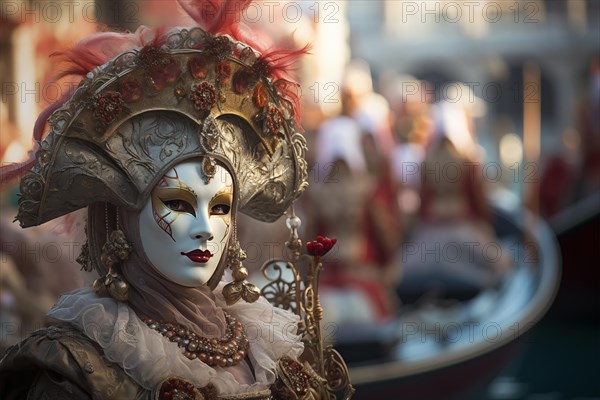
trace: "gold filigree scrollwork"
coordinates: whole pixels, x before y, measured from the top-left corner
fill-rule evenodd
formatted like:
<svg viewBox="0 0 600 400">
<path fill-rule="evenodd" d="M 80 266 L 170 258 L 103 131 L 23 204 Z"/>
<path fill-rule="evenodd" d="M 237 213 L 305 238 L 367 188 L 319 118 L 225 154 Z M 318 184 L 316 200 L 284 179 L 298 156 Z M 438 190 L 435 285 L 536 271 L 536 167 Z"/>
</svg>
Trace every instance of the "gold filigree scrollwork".
<svg viewBox="0 0 600 400">
<path fill-rule="evenodd" d="M 303 338 L 305 349 L 304 357 L 310 361 L 310 365 L 316 374 L 323 378 L 323 383 L 320 387 L 311 389 L 312 398 L 322 400 L 336 400 L 340 394 L 344 400 L 351 399 L 355 391 L 350 383 L 348 369 L 341 355 L 331 346 L 325 347 L 320 323 L 323 318 L 323 312 L 319 296 L 319 281 L 320 273 L 323 267 L 319 256 L 311 256 L 304 254 L 301 240 L 298 235 L 298 229 L 301 224 L 300 220 L 294 213 L 292 208 L 287 224 L 291 234 L 286 246 L 290 250 L 287 254 L 289 260 L 271 260 L 263 265 L 262 272 L 269 282 L 262 290 L 263 296 L 273 304 L 278 307 L 290 310 L 298 315 L 301 319 L 299 331 Z"/>
<path fill-rule="evenodd" d="M 298 291 L 295 289 L 300 282 L 299 274 L 292 263 L 286 263 L 282 268 L 282 261 L 278 260 L 271 260 L 264 264 L 262 268 L 263 275 L 271 282 L 263 287 L 262 294 L 270 303 L 280 308 L 291 311 L 299 315 L 298 305 L 300 302 L 297 296 Z M 290 272 L 292 276 L 286 276 L 286 270 Z"/>
<path fill-rule="evenodd" d="M 315 329 L 316 322 L 314 318 L 314 293 L 312 287 L 307 287 L 303 292 L 303 297 L 305 312 L 306 310 L 305 321 L 307 334 L 315 337 L 317 333 Z"/>
<path fill-rule="evenodd" d="M 349 385 L 348 370 L 346 365 L 341 355 L 332 346 L 328 346 L 325 350 L 325 376 L 327 380 L 329 389 L 332 391 L 340 391 Z"/>
</svg>

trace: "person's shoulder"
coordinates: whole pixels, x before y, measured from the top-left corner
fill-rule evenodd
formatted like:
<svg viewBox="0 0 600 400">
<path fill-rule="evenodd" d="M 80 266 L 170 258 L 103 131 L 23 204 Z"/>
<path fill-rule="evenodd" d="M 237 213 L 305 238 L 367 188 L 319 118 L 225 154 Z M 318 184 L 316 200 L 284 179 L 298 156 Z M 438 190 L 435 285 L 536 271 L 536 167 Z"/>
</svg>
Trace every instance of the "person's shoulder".
<svg viewBox="0 0 600 400">
<path fill-rule="evenodd" d="M 0 399 L 21 398 L 23 394 L 31 397 L 31 392 L 62 392 L 54 398 L 93 398 L 102 399 L 125 398 L 135 399 L 140 397 L 142 390 L 133 380 L 126 375 L 122 368 L 106 359 L 100 347 L 77 329 L 67 324 L 60 324 L 37 330 L 29 337 L 8 349 L 0 361 Z"/>
</svg>

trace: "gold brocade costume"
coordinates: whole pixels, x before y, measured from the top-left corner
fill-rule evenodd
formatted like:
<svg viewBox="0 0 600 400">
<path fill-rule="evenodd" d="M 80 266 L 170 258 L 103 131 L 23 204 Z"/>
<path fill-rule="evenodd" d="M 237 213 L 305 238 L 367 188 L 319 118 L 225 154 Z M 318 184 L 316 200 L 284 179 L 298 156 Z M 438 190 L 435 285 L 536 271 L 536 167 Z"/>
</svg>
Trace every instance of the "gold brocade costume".
<svg viewBox="0 0 600 400">
<path fill-rule="evenodd" d="M 0 365 L 1 387 L 0 396 L 6 400 L 47 398 L 52 399 L 149 399 L 150 394 L 127 376 L 123 370 L 105 359 L 99 347 L 82 333 L 66 325 L 58 325 L 38 330 L 20 344 L 9 349 Z"/>
<path fill-rule="evenodd" d="M 77 330 L 65 324 L 60 324 L 47 328 L 38 330 L 20 344 L 9 349 L 0 367 L 0 397 L 5 400 L 29 399 L 66 400 L 84 400 L 88 399 L 101 400 L 125 399 L 136 400 L 153 400 L 157 398 L 156 390 L 150 391 L 143 388 L 132 379 L 117 365 L 107 360 L 98 345 Z M 256 400 L 286 398 L 292 399 L 311 398 L 310 394 L 300 397 L 288 394 L 293 390 L 281 378 L 276 381 L 272 390 L 228 396 L 211 397 L 211 391 L 198 399 L 211 399 L 230 400 L 241 399 Z M 280 362 L 280 368 L 290 371 L 283 358 Z M 281 397 L 281 393 L 287 393 L 286 397 Z"/>
</svg>

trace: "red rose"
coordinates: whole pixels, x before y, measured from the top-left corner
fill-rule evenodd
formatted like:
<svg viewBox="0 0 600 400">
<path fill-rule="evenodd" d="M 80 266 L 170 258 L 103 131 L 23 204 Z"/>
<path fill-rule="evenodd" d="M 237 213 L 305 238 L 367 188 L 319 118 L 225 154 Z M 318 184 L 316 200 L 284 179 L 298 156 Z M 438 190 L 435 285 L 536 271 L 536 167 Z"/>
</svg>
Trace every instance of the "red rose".
<svg viewBox="0 0 600 400">
<path fill-rule="evenodd" d="M 325 252 L 328 252 L 334 246 L 337 241 L 335 238 L 329 238 L 319 235 L 316 240 L 324 246 Z"/>
<path fill-rule="evenodd" d="M 335 238 L 329 238 L 319 235 L 315 241 L 309 242 L 306 245 L 307 251 L 309 255 L 316 256 L 323 256 L 330 251 L 337 241 Z"/>
</svg>

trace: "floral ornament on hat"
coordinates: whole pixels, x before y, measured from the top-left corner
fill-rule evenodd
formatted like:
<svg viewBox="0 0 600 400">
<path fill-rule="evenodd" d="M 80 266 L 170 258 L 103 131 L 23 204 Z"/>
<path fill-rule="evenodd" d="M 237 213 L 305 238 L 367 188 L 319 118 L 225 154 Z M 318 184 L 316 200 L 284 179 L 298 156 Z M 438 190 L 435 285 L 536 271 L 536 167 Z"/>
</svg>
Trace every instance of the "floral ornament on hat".
<svg viewBox="0 0 600 400">
<path fill-rule="evenodd" d="M 124 100 L 120 92 L 110 91 L 101 95 L 97 95 L 93 97 L 88 105 L 88 108 L 92 109 L 94 118 L 98 124 L 96 127 L 97 132 L 102 133 L 104 128 L 105 127 L 116 120 L 126 108 L 124 106 Z"/>
<path fill-rule="evenodd" d="M 208 82 L 203 82 L 193 86 L 190 98 L 194 104 L 196 110 L 205 112 L 209 110 L 216 105 L 217 101 L 217 95 L 216 90 L 214 86 Z"/>
</svg>

